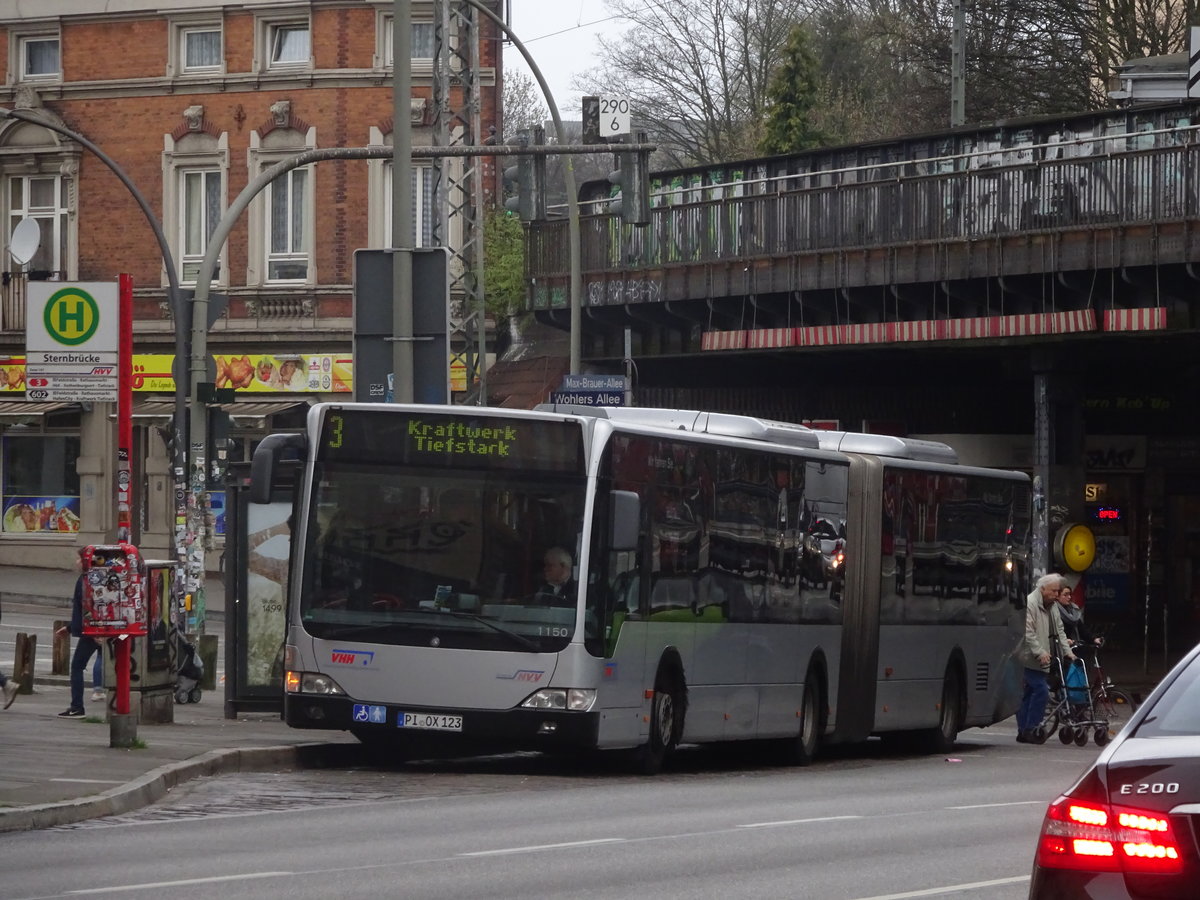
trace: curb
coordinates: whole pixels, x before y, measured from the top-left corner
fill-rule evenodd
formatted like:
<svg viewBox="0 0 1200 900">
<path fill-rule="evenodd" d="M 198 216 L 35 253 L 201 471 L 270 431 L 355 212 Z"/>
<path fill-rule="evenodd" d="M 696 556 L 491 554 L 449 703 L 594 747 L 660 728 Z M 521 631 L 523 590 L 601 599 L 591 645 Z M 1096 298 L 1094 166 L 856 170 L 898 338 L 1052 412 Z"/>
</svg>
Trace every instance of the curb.
<svg viewBox="0 0 1200 900">
<path fill-rule="evenodd" d="M 93 796 L 55 803 L 0 809 L 0 833 L 32 830 L 72 824 L 100 817 L 124 814 L 158 801 L 177 785 L 201 776 L 261 771 L 279 767 L 294 767 L 300 764 L 319 764 L 331 755 L 337 744 L 310 743 L 305 744 L 214 750 L 188 760 L 161 766 L 123 785 Z"/>
</svg>

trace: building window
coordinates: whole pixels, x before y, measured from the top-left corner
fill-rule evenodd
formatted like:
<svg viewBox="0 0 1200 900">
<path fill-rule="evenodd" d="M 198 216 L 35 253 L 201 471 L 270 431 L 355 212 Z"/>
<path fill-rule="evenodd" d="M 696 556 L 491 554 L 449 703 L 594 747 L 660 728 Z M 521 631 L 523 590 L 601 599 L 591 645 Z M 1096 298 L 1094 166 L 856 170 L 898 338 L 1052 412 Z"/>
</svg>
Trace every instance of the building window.
<svg viewBox="0 0 1200 900">
<path fill-rule="evenodd" d="M 309 230 L 306 226 L 307 198 L 309 187 L 309 171 L 305 169 L 294 169 L 275 179 L 268 188 L 266 201 L 268 213 L 267 256 L 267 282 L 307 281 L 310 255 Z"/>
<path fill-rule="evenodd" d="M 413 165 L 412 172 L 412 208 L 416 248 L 434 246 L 434 230 L 436 223 L 436 192 L 434 184 L 434 171 L 431 165 Z M 392 166 L 389 162 L 384 169 L 385 196 L 384 209 L 384 231 L 387 247 L 392 247 Z"/>
<path fill-rule="evenodd" d="M 68 201 L 66 180 L 56 175 L 9 176 L 8 183 L 9 234 L 24 217 L 35 220 L 40 227 L 41 239 L 37 251 L 26 267 L 26 271 L 40 278 L 59 279 L 66 277 L 68 226 Z"/>
<path fill-rule="evenodd" d="M 7 434 L 3 437 L 0 465 L 3 475 L 0 481 L 0 503 L 3 509 L 1 529 L 6 534 L 37 532 L 46 533 L 73 534 L 79 531 L 80 491 L 76 463 L 80 450 L 80 438 L 75 436 L 17 435 Z"/>
<path fill-rule="evenodd" d="M 412 22 L 411 27 L 411 46 L 410 59 L 419 61 L 432 60 L 436 53 L 436 36 L 434 22 Z M 379 21 L 380 43 L 383 48 L 383 66 L 391 68 L 394 60 L 394 40 L 393 17 L 389 15 L 382 15 Z"/>
<path fill-rule="evenodd" d="M 306 66 L 310 60 L 310 35 L 308 23 L 281 23 L 269 25 L 269 68 Z"/>
<path fill-rule="evenodd" d="M 223 62 L 222 53 L 222 33 L 220 27 L 205 26 L 201 27 L 179 29 L 180 45 L 179 49 L 182 71 L 186 73 L 209 73 L 220 70 Z"/>
<path fill-rule="evenodd" d="M 60 39 L 54 35 L 31 35 L 19 38 L 20 81 L 33 81 L 56 80 L 61 77 L 60 52 Z"/>
<path fill-rule="evenodd" d="M 179 215 L 179 234 L 181 281 L 187 283 L 195 283 L 203 259 L 209 248 L 209 240 L 220 220 L 223 211 L 221 173 L 218 169 L 182 170 L 179 174 Z M 219 261 L 215 271 L 220 272 Z"/>
</svg>

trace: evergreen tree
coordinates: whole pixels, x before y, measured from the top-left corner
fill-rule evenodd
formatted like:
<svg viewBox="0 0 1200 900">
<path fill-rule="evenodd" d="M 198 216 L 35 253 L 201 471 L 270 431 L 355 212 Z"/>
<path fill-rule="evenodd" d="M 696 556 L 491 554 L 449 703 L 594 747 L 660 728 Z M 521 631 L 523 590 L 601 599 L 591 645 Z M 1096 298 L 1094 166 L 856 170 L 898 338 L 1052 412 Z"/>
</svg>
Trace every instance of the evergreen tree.
<svg viewBox="0 0 1200 900">
<path fill-rule="evenodd" d="M 815 56 L 810 48 L 808 33 L 804 26 L 797 24 L 791 28 L 781 61 L 773 73 L 768 92 L 768 103 L 766 111 L 765 133 L 761 143 L 762 152 L 769 154 L 780 154 L 800 151 L 821 145 L 826 140 L 813 121 L 813 110 L 821 89 Z"/>
</svg>

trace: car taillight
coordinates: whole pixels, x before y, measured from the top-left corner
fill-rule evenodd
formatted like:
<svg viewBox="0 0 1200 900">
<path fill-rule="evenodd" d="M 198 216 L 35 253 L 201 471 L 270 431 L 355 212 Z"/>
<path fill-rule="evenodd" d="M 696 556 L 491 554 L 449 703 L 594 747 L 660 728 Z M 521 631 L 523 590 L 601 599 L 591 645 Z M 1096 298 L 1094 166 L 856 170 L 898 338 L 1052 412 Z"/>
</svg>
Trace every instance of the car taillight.
<svg viewBox="0 0 1200 900">
<path fill-rule="evenodd" d="M 1088 801 L 1081 801 L 1063 796 L 1053 802 L 1047 811 L 1039 840 L 1037 860 L 1041 867 L 1168 875 L 1181 873 L 1183 866 L 1180 847 L 1169 819 L 1158 813 Z"/>
</svg>

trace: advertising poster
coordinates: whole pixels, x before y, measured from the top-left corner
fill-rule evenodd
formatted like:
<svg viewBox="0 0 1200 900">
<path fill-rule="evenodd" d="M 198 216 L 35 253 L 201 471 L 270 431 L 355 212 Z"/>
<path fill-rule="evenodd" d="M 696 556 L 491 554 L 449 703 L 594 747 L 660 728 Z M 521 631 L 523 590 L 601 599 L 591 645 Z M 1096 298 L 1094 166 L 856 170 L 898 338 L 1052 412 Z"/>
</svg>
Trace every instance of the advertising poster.
<svg viewBox="0 0 1200 900">
<path fill-rule="evenodd" d="M 247 542 L 246 569 L 246 621 L 245 642 L 246 664 L 245 687 L 282 686 L 282 651 L 285 633 L 285 607 L 290 536 L 288 521 L 291 511 L 291 503 L 276 502 L 269 504 L 247 504 L 246 521 Z"/>
<path fill-rule="evenodd" d="M 2 529 L 4 533 L 40 533 L 73 534 L 79 532 L 80 520 L 79 515 L 80 501 L 78 496 L 58 496 L 54 497 L 36 496 L 9 496 L 4 498 Z"/>
<path fill-rule="evenodd" d="M 25 357 L 0 356 L 0 392 L 25 392 Z"/>
</svg>

